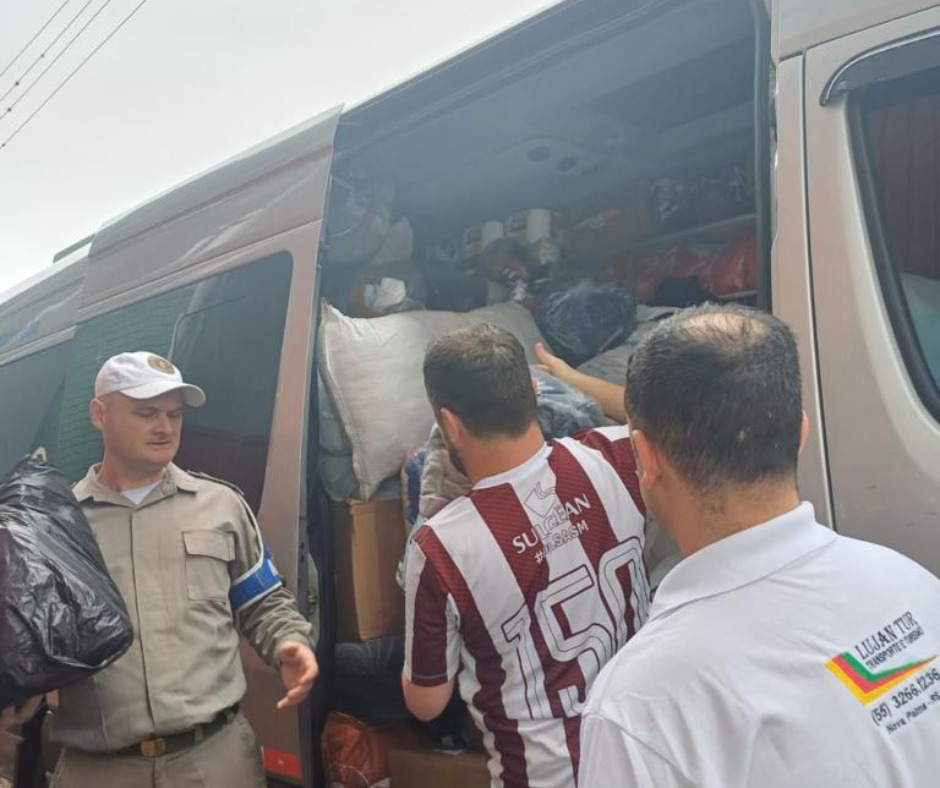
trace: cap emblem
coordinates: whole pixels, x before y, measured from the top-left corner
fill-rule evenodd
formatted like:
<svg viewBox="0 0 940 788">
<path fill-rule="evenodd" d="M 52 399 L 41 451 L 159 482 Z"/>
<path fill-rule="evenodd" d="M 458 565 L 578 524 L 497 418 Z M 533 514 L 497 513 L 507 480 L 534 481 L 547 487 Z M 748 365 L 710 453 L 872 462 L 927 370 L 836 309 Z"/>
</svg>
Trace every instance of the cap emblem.
<svg viewBox="0 0 940 788">
<path fill-rule="evenodd" d="M 164 374 L 171 375 L 175 374 L 176 370 L 172 364 L 163 358 L 155 355 L 150 355 L 147 360 L 149 366 L 155 370 Z"/>
</svg>

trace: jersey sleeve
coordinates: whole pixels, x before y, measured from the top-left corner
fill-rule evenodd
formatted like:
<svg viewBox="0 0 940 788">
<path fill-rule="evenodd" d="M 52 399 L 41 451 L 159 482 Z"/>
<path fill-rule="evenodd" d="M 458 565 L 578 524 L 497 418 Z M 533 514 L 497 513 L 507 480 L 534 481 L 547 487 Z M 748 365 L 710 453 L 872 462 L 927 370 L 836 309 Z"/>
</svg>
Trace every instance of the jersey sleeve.
<svg viewBox="0 0 940 788">
<path fill-rule="evenodd" d="M 415 542 L 408 560 L 406 580 L 406 635 L 404 672 L 409 681 L 419 686 L 430 687 L 442 685 L 454 679 L 458 671 L 460 650 L 459 641 L 459 622 L 453 598 L 444 586 L 437 571 L 418 542 Z"/>
<path fill-rule="evenodd" d="M 640 512 L 645 515 L 646 509 L 641 495 L 635 456 L 630 439 L 630 430 L 628 425 L 596 428 L 576 433 L 573 438 L 587 448 L 597 451 L 612 467 L 627 489 Z"/>
<path fill-rule="evenodd" d="M 578 788 L 608 788 L 611 784 L 611 775 L 617 775 L 617 785 L 627 788 L 694 788 L 692 783 L 671 762 L 606 718 L 588 713 L 582 719 L 579 775 Z"/>
</svg>

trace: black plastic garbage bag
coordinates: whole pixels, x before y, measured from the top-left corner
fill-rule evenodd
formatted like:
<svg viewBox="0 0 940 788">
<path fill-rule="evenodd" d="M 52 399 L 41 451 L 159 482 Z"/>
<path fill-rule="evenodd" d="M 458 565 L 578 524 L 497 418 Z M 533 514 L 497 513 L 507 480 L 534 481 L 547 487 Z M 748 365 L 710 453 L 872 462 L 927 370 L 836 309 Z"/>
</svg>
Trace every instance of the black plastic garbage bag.
<svg viewBox="0 0 940 788">
<path fill-rule="evenodd" d="M 620 283 L 597 284 L 586 279 L 567 290 L 557 291 L 547 296 L 537 311 L 536 320 L 540 329 L 557 354 L 570 364 L 576 366 L 605 351 L 623 343 L 635 327 L 637 304 L 636 297 L 630 288 Z"/>
<path fill-rule="evenodd" d="M 0 708 L 18 704 L 30 697 L 71 684 L 108 666 L 129 648 L 133 639 L 132 627 L 122 597 L 109 574 L 90 527 L 62 474 L 40 460 L 28 458 L 20 462 L 0 483 Z"/>
</svg>

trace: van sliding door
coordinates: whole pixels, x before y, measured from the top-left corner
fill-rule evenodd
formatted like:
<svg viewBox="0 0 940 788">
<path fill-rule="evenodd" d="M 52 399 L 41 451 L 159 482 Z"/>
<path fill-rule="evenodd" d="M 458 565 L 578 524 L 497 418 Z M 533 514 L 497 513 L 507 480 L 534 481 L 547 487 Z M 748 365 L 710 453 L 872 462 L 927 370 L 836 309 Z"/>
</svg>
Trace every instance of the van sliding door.
<svg viewBox="0 0 940 788">
<path fill-rule="evenodd" d="M 806 53 L 805 129 L 808 212 L 819 360 L 836 527 L 843 533 L 892 546 L 940 574 L 940 230 L 937 223 L 940 186 L 940 8 L 934 7 L 816 46 Z"/>
<path fill-rule="evenodd" d="M 206 387 L 207 405 L 187 416 L 178 463 L 183 467 L 223 478 L 241 487 L 255 512 L 276 565 L 305 613 L 308 571 L 307 452 L 319 246 L 339 109 L 330 111 L 199 176 L 106 226 L 95 236 L 78 316 L 79 323 L 66 381 L 60 444 L 71 447 L 64 463 L 74 478 L 100 457 L 100 447 L 86 417 L 96 370 L 109 355 L 128 350 L 149 350 L 177 361 L 187 379 Z M 242 651 L 249 689 L 243 705 L 262 745 L 266 769 L 276 781 L 312 786 L 319 759 L 312 710 L 324 697 L 325 681 L 315 688 L 315 699 L 296 712 L 274 709 L 283 692 L 278 675 L 249 649 Z"/>
</svg>

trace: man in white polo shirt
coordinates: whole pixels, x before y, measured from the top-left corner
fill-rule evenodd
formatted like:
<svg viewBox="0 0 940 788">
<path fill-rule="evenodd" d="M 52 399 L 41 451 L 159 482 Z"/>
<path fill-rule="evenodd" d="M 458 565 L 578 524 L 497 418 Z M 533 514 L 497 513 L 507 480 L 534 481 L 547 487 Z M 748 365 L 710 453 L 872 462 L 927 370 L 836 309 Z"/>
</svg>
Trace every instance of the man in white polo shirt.
<svg viewBox="0 0 940 788">
<path fill-rule="evenodd" d="M 888 549 L 843 537 L 816 523 L 811 504 L 800 502 L 796 484 L 797 456 L 809 428 L 802 410 L 797 350 L 790 330 L 775 317 L 739 307 L 708 307 L 687 311 L 665 322 L 638 346 L 627 374 L 626 399 L 642 492 L 648 508 L 687 556 L 662 582 L 645 626 L 604 669 L 593 686 L 582 723 L 580 788 L 861 788 L 923 788 L 940 782 L 940 581 L 917 564 Z"/>
</svg>

